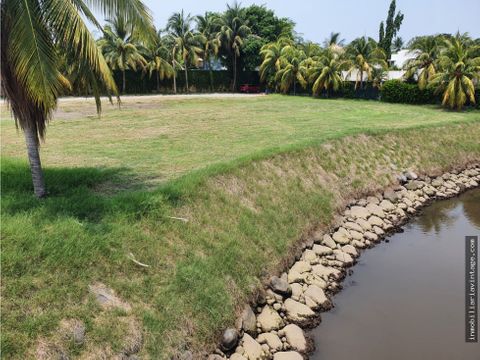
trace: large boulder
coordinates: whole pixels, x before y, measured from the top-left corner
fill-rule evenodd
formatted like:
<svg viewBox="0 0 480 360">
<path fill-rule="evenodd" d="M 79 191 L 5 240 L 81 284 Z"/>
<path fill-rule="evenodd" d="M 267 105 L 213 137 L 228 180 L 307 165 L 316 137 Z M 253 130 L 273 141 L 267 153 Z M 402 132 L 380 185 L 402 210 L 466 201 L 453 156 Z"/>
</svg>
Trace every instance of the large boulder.
<svg viewBox="0 0 480 360">
<path fill-rule="evenodd" d="M 272 330 L 277 330 L 283 325 L 283 321 L 279 314 L 274 309 L 267 305 L 263 308 L 262 312 L 258 315 L 257 320 L 263 332 L 269 332 Z"/>
<path fill-rule="evenodd" d="M 257 341 L 261 344 L 266 344 L 270 347 L 269 348 L 275 351 L 279 351 L 281 350 L 283 345 L 281 340 L 280 339 L 276 334 L 270 333 L 263 333 L 258 336 Z"/>
<path fill-rule="evenodd" d="M 257 322 L 255 314 L 249 305 L 246 305 L 246 306 L 243 311 L 241 317 L 242 329 L 246 332 L 250 334 L 255 334 L 257 329 L 256 324 Z"/>
<path fill-rule="evenodd" d="M 285 280 L 276 276 L 272 276 L 270 280 L 270 286 L 273 291 L 281 295 L 286 296 L 290 296 L 292 291 L 288 281 Z"/>
<path fill-rule="evenodd" d="M 229 328 L 224 331 L 222 335 L 221 346 L 224 351 L 229 351 L 233 349 L 237 345 L 239 336 L 238 331 L 234 328 Z"/>
<path fill-rule="evenodd" d="M 307 342 L 305 338 L 303 330 L 298 326 L 294 324 L 291 324 L 282 329 L 285 336 L 292 349 L 296 350 L 300 352 L 307 352 Z"/>
<path fill-rule="evenodd" d="M 327 309 L 331 307 L 331 303 L 327 296 L 325 294 L 324 290 L 319 287 L 314 285 L 310 285 L 307 289 L 304 294 L 305 298 L 308 298 L 312 300 L 312 301 L 323 309 Z"/>
<path fill-rule="evenodd" d="M 263 355 L 263 350 L 260 344 L 250 336 L 248 334 L 244 334 L 243 339 L 244 357 L 245 357 L 249 360 L 258 360 L 262 359 Z"/>
<path fill-rule="evenodd" d="M 371 214 L 369 210 L 368 211 L 365 207 L 357 206 L 353 206 L 350 210 L 350 215 L 355 218 L 360 218 L 367 219 L 370 214 Z"/>
<path fill-rule="evenodd" d="M 302 322 L 311 318 L 315 316 L 315 313 L 307 306 L 301 303 L 296 301 L 289 298 L 285 301 L 284 305 L 288 320 L 289 319 L 296 322 Z"/>
</svg>

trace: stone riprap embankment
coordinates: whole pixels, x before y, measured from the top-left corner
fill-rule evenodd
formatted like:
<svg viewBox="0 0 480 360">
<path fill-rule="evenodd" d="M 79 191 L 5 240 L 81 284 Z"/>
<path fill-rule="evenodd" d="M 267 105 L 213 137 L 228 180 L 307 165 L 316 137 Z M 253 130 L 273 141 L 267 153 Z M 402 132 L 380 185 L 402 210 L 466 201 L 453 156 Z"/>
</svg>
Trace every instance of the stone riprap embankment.
<svg viewBox="0 0 480 360">
<path fill-rule="evenodd" d="M 431 201 L 455 196 L 468 189 L 478 187 L 480 180 L 480 166 L 476 165 L 459 172 L 446 173 L 437 177 L 419 177 L 411 171 L 405 172 L 398 177 L 400 184 L 379 194 L 360 199 L 353 202 L 345 209 L 338 226 L 329 233 L 316 233 L 308 246 L 304 249 L 302 254 L 287 271 L 278 276 L 273 276 L 258 297 L 254 306 L 247 305 L 237 323 L 236 328 L 225 329 L 221 342 L 215 353 L 208 356 L 208 360 L 230 359 L 235 360 L 303 360 L 315 346 L 302 329 L 314 327 L 320 323 L 320 312 L 329 310 L 333 305 L 332 296 L 342 289 L 341 282 L 350 267 L 354 265 L 363 250 L 374 246 L 391 233 L 398 230 L 412 216 Z"/>
</svg>

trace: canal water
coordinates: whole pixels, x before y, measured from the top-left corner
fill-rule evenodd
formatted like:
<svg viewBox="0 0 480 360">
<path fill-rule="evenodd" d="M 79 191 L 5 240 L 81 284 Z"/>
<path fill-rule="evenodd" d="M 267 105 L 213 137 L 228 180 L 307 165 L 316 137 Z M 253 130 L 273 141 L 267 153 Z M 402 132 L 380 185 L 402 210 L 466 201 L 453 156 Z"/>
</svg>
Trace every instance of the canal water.
<svg viewBox="0 0 480 360">
<path fill-rule="evenodd" d="M 436 202 L 423 210 L 422 214 L 404 227 L 405 231 L 394 235 L 372 249 L 365 251 L 353 269 L 354 273 L 344 280 L 344 290 L 334 297 L 335 308 L 322 315 L 322 323 L 309 334 L 315 339 L 316 350 L 310 359 L 319 360 L 421 360 L 480 360 L 480 343 L 466 343 L 464 322 L 465 236 L 480 235 L 480 188 L 463 194 L 458 198 Z"/>
</svg>

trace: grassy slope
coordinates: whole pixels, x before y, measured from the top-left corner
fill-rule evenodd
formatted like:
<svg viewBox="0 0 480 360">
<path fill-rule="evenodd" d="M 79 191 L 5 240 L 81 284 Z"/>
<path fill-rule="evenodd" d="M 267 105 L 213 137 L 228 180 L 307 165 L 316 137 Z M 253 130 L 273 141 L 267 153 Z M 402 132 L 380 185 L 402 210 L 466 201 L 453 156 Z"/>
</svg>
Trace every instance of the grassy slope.
<svg viewBox="0 0 480 360">
<path fill-rule="evenodd" d="M 34 343 L 43 338 L 51 340 L 62 318 L 80 318 L 87 324 L 88 340 L 84 347 L 76 348 L 67 341 L 56 338 L 58 344 L 78 355 L 90 355 L 107 344 L 114 352 L 122 347 L 122 337 L 127 330 L 126 313 L 100 310 L 88 295 L 87 285 L 99 280 L 112 287 L 133 306 L 133 315 L 142 323 L 145 333 L 145 345 L 142 356 L 156 358 L 187 346 L 197 347 L 211 340 L 215 332 L 233 320 L 235 307 L 248 297 L 259 278 L 275 268 L 285 257 L 293 243 L 315 228 L 327 225 L 335 211 L 351 194 L 372 190 L 391 181 L 392 164 L 398 168 L 413 167 L 428 172 L 437 171 L 480 158 L 480 121 L 412 130 L 398 130 L 384 134 L 333 139 L 327 144 L 298 149 L 261 160 L 235 162 L 186 175 L 182 178 L 170 181 L 154 192 L 129 191 L 111 195 L 100 192 L 98 184 L 129 180 L 128 175 L 113 169 L 47 167 L 46 175 L 52 196 L 41 203 L 31 198 L 27 166 L 18 160 L 4 159 L 2 166 L 2 348 L 4 356 L 22 358 L 34 348 Z M 398 128 L 403 111 L 411 118 L 415 112 L 429 111 L 433 118 L 439 115 L 430 108 L 399 107 L 388 123 Z M 130 251 L 141 261 L 152 266 L 148 269 L 139 268 L 127 258 Z M 353 102 L 372 109 L 363 115 L 381 117 L 374 111 L 376 103 Z M 357 123 L 338 131 L 338 135 L 357 131 Z M 363 116 L 343 111 L 344 118 L 355 117 L 359 123 Z M 190 220 L 187 224 L 167 217 L 180 216 Z M 377 112 L 384 114 L 384 104 L 378 104 Z M 472 119 L 479 118 L 477 112 L 465 115 Z M 317 102 L 318 110 L 323 109 L 322 102 Z"/>
</svg>

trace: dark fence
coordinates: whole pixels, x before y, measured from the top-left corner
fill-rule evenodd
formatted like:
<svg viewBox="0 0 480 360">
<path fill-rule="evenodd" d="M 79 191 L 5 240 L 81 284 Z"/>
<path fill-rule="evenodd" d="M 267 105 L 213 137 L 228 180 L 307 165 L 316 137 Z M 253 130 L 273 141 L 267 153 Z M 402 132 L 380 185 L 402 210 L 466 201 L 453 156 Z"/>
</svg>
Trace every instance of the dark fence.
<svg viewBox="0 0 480 360">
<path fill-rule="evenodd" d="M 232 81 L 232 73 L 226 70 L 209 72 L 208 70 L 188 70 L 189 92 L 226 92 L 231 91 Z M 151 78 L 148 74 L 127 70 L 125 75 L 126 79 L 126 94 L 133 94 L 163 93 L 166 94 L 173 93 L 173 79 L 167 79 L 161 80 L 157 85 L 157 74 L 153 72 Z M 238 77 L 237 86 L 244 84 L 259 85 L 259 75 L 257 71 L 244 71 L 237 74 Z M 184 71 L 178 71 L 176 79 L 177 92 L 181 93 L 186 92 L 186 88 L 185 75 Z M 119 71 L 114 71 L 114 78 L 119 89 L 122 89 L 122 73 Z M 210 85 L 213 84 L 213 89 Z"/>
</svg>

